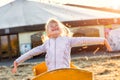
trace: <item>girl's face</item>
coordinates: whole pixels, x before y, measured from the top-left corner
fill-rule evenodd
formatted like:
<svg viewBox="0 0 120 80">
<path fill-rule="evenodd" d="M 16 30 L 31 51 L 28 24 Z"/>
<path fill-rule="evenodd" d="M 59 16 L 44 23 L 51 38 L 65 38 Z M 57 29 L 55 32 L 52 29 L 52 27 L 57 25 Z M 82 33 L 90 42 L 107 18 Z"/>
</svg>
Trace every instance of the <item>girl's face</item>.
<svg viewBox="0 0 120 80">
<path fill-rule="evenodd" d="M 61 28 L 59 26 L 56 22 L 51 22 L 50 24 L 49 22 L 48 29 L 48 36 L 51 37 L 55 38 L 59 36 L 60 36 L 61 32 Z"/>
</svg>

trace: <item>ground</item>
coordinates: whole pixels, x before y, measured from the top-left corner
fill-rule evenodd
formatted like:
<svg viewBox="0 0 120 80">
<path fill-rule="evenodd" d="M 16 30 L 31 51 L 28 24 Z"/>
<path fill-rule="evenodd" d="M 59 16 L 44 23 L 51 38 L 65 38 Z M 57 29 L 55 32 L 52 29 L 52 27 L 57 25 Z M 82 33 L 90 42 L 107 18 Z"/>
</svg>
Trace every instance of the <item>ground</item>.
<svg viewBox="0 0 120 80">
<path fill-rule="evenodd" d="M 87 70 L 93 72 L 93 74 L 94 80 L 120 80 L 120 56 L 119 58 L 120 53 L 104 53 L 108 55 L 106 55 L 99 53 L 102 55 L 91 56 L 87 56 L 88 52 L 87 54 L 83 56 L 84 55 L 79 56 L 77 53 L 77 55 L 73 55 L 72 58 L 72 62 L 81 69 Z M 18 72 L 16 74 L 12 74 L 11 72 L 12 66 L 13 68 L 12 64 L 10 65 L 1 65 L 0 68 L 0 80 L 30 80 L 30 78 L 34 77 L 32 70 L 32 68 L 34 65 L 39 63 L 40 61 L 39 62 L 37 58 L 35 61 L 30 61 L 20 64 L 19 69 L 18 67 Z"/>
</svg>

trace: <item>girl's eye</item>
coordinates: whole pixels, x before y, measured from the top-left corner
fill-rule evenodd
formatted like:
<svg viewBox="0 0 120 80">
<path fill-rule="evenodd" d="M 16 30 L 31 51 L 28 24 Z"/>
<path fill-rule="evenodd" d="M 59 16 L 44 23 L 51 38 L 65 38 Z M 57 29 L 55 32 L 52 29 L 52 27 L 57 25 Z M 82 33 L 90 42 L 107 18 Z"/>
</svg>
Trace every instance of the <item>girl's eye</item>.
<svg viewBox="0 0 120 80">
<path fill-rule="evenodd" d="M 55 27 L 58 27 L 58 25 L 55 25 Z"/>
</svg>

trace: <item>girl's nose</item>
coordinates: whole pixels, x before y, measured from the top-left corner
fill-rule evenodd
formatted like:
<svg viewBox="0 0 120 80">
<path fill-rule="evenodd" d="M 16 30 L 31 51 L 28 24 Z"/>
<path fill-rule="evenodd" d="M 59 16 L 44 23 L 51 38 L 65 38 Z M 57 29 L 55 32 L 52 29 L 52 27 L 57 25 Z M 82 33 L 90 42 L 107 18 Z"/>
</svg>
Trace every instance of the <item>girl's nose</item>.
<svg viewBox="0 0 120 80">
<path fill-rule="evenodd" d="M 57 28 L 57 26 L 52 26 L 52 28 Z"/>
</svg>

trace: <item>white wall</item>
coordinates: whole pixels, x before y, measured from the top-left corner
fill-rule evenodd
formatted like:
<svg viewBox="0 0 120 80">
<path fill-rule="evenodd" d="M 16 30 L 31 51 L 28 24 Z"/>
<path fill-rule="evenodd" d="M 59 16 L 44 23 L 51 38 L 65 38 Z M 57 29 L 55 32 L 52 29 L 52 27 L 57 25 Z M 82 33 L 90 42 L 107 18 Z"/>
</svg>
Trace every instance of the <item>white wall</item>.
<svg viewBox="0 0 120 80">
<path fill-rule="evenodd" d="M 29 50 L 31 49 L 31 35 L 36 34 L 34 33 L 38 33 L 38 31 L 36 32 L 31 32 L 19 33 L 19 49 L 21 54 L 23 54 Z M 25 50 L 25 45 L 27 45 L 27 48 Z"/>
<path fill-rule="evenodd" d="M 36 33 L 38 32 L 28 32 L 26 33 L 19 33 L 19 44 L 26 43 L 31 43 L 31 35 L 35 34 Z"/>
</svg>

